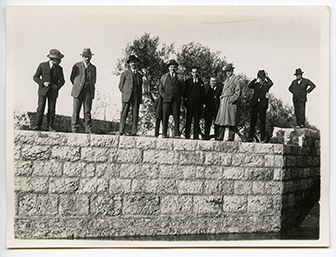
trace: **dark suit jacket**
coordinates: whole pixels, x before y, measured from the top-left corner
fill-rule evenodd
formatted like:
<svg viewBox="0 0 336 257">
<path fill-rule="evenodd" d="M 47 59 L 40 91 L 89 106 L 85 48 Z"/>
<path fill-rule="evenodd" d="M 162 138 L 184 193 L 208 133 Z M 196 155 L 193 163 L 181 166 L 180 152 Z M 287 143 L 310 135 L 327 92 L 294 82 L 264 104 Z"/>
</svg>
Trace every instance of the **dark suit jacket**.
<svg viewBox="0 0 336 257">
<path fill-rule="evenodd" d="M 180 102 L 181 96 L 183 95 L 184 89 L 184 82 L 182 76 L 178 74 L 177 75 L 174 79 L 170 77 L 170 76 L 169 72 L 161 76 L 160 80 L 159 89 L 159 93 L 163 98 L 163 103 L 170 102 L 172 99 L 174 95 L 174 99 L 175 99 Z"/>
<path fill-rule="evenodd" d="M 259 82 L 257 82 L 257 79 L 253 79 L 248 85 L 248 87 L 254 89 L 253 95 L 252 98 L 250 102 L 250 106 L 253 107 L 260 103 L 267 109 L 268 107 L 268 98 L 266 98 L 266 93 L 270 91 L 268 90 L 272 87 L 273 83 L 271 79 L 267 77 L 265 82 L 262 84 Z"/>
<path fill-rule="evenodd" d="M 208 107 L 214 108 L 217 110 L 219 109 L 220 101 L 220 96 L 222 92 L 223 86 L 222 84 L 217 84 L 215 89 L 212 89 L 210 85 L 206 85 L 205 88 L 205 105 Z"/>
<path fill-rule="evenodd" d="M 49 96 L 53 98 L 57 98 L 59 89 L 64 85 L 65 81 L 62 67 L 58 65 L 55 66 L 54 71 L 52 84 L 48 87 L 44 87 L 44 82 L 51 82 L 50 66 L 49 61 L 41 63 L 40 63 L 33 77 L 33 80 L 39 85 L 38 94 L 38 95 L 45 96 L 49 90 Z"/>
<path fill-rule="evenodd" d="M 71 94 L 72 97 L 77 98 L 81 92 L 83 88 L 85 81 L 85 66 L 83 61 L 82 61 L 75 64 L 74 65 L 71 72 L 70 79 L 73 85 L 72 89 Z M 95 91 L 96 78 L 97 76 L 96 68 L 91 62 L 87 69 L 90 69 L 90 87 L 92 99 L 94 99 Z"/>
<path fill-rule="evenodd" d="M 185 80 L 185 91 L 184 95 L 186 107 L 187 106 L 201 105 L 205 103 L 205 88 L 204 83 L 199 77 L 197 83 L 193 83 L 193 78 L 192 78 Z"/>
<path fill-rule="evenodd" d="M 133 75 L 132 71 L 133 70 L 129 69 L 127 70 L 121 74 L 120 79 L 119 86 L 118 84 L 119 89 L 122 94 L 122 101 L 123 103 L 127 103 L 129 101 L 133 91 L 133 85 L 137 86 L 136 93 L 137 91 L 138 102 L 141 103 L 142 101 L 142 85 L 143 81 L 142 80 L 142 76 L 138 71 Z M 136 79 L 136 83 L 133 83 L 134 78 Z"/>
<path fill-rule="evenodd" d="M 315 89 L 316 85 L 308 79 L 304 78 L 302 78 L 302 80 L 300 84 L 299 84 L 297 79 L 293 80 L 289 88 L 289 90 L 293 95 L 293 101 L 307 101 L 307 93 L 309 93 L 313 90 Z"/>
</svg>

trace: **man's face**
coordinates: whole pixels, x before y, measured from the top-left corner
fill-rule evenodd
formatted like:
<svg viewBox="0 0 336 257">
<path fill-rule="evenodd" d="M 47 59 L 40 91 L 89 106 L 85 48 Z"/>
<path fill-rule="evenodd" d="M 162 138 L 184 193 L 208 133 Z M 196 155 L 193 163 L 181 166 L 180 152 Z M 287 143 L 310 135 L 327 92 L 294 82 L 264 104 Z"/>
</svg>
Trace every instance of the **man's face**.
<svg viewBox="0 0 336 257">
<path fill-rule="evenodd" d="M 191 74 L 193 78 L 197 78 L 198 76 L 198 70 L 195 68 L 193 68 L 191 72 Z"/>
<path fill-rule="evenodd" d="M 229 77 L 233 74 L 233 71 L 231 70 L 227 71 L 226 72 L 226 76 Z"/>
<path fill-rule="evenodd" d="M 131 68 L 132 69 L 136 69 L 137 67 L 137 62 L 135 61 L 130 61 L 129 64 Z"/>
<path fill-rule="evenodd" d="M 213 89 L 216 85 L 216 78 L 210 78 L 210 85 Z"/>
<path fill-rule="evenodd" d="M 52 58 L 51 61 L 53 64 L 57 65 L 61 63 L 61 59 Z"/>
<path fill-rule="evenodd" d="M 175 74 L 177 67 L 176 65 L 170 65 L 168 68 L 170 73 L 174 72 Z"/>
<path fill-rule="evenodd" d="M 92 57 L 93 56 L 83 56 L 83 59 L 86 64 L 89 64 Z"/>
<path fill-rule="evenodd" d="M 302 74 L 298 74 L 297 76 L 296 74 L 296 77 L 299 81 L 302 77 Z"/>
<path fill-rule="evenodd" d="M 263 75 L 259 75 L 258 78 L 262 81 L 264 81 L 266 77 L 266 76 L 262 74 Z"/>
</svg>

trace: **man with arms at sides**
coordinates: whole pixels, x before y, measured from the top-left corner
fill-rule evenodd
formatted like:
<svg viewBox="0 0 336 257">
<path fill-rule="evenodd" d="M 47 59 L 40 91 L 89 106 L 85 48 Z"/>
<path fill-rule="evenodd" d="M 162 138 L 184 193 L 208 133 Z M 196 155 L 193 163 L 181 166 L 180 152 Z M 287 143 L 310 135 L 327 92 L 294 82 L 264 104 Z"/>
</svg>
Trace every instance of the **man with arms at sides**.
<svg viewBox="0 0 336 257">
<path fill-rule="evenodd" d="M 225 128 L 228 127 L 229 129 L 228 141 L 233 141 L 236 129 L 237 109 L 237 102 L 240 96 L 241 89 L 240 88 L 240 84 L 238 78 L 233 74 L 234 66 L 230 63 L 225 66 L 224 70 L 226 78 L 223 84 L 223 89 L 220 98 L 220 105 L 219 110 L 216 117 L 215 124 L 219 126 L 218 133 L 216 140 L 222 141 L 224 138 Z"/>
<path fill-rule="evenodd" d="M 139 59 L 134 55 L 130 55 L 127 61 L 129 68 L 124 72 L 120 75 L 119 89 L 122 94 L 122 108 L 120 120 L 119 131 L 119 135 L 125 135 L 126 120 L 130 107 L 132 107 L 132 127 L 131 136 L 137 136 L 138 126 L 139 108 L 142 101 L 142 90 L 143 78 L 142 74 L 138 71 L 138 67 Z"/>
<path fill-rule="evenodd" d="M 204 86 L 204 82 L 199 78 L 198 69 L 197 67 L 193 67 L 191 70 L 192 77 L 185 81 L 185 91 L 184 95 L 185 97 L 184 102 L 187 109 L 186 119 L 186 123 L 185 138 L 188 139 L 190 138 L 190 133 L 192 120 L 193 118 L 194 124 L 193 139 L 199 139 L 199 133 L 200 135 L 199 127 L 199 123 L 202 113 L 202 108 L 204 103 L 205 91 Z"/>
<path fill-rule="evenodd" d="M 269 99 L 269 90 L 273 85 L 272 81 L 266 74 L 265 70 L 259 70 L 257 74 L 257 78 L 254 78 L 248 85 L 249 88 L 254 89 L 253 95 L 250 104 L 251 110 L 251 114 L 250 127 L 248 141 L 251 142 L 253 141 L 257 119 L 257 115 L 259 115 L 261 135 L 261 141 L 262 143 L 266 142 L 266 110 L 268 109 Z"/>
<path fill-rule="evenodd" d="M 47 56 L 50 60 L 46 62 L 40 63 L 32 79 L 39 85 L 38 94 L 38 103 L 36 119 L 36 125 L 33 130 L 41 130 L 46 101 L 48 100 L 47 127 L 49 131 L 54 131 L 54 123 L 56 107 L 56 102 L 59 92 L 60 88 L 64 85 L 65 81 L 62 67 L 60 66 L 61 60 L 64 56 L 59 50 L 55 49 L 51 49 Z"/>
<path fill-rule="evenodd" d="M 94 98 L 95 92 L 95 87 L 97 75 L 97 71 L 95 66 L 91 62 L 92 57 L 93 55 L 90 48 L 84 48 L 82 54 L 83 61 L 77 63 L 73 66 L 71 74 L 70 79 L 73 85 L 71 95 L 73 98 L 73 104 L 72 127 L 72 132 L 77 133 L 79 126 L 79 114 L 83 104 L 85 133 L 92 133 L 92 120 L 91 116 L 92 102 Z"/>
<path fill-rule="evenodd" d="M 298 68 L 295 72 L 296 79 L 292 81 L 291 86 L 290 84 L 289 90 L 293 95 L 294 112 L 296 119 L 297 123 L 297 127 L 299 127 L 303 128 L 305 124 L 305 110 L 307 99 L 307 94 L 311 92 L 315 89 L 316 85 L 313 82 L 306 78 L 303 78 L 302 75 L 304 72 L 300 69 L 302 68 Z"/>
<path fill-rule="evenodd" d="M 205 85 L 205 109 L 204 113 L 205 125 L 205 129 L 204 140 L 210 140 L 210 130 L 212 122 L 216 119 L 216 116 L 219 108 L 220 98 L 223 86 L 221 84 L 217 84 L 217 80 L 215 76 L 212 76 L 208 85 Z M 215 123 L 214 128 L 215 138 L 218 134 L 218 127 Z"/>
<path fill-rule="evenodd" d="M 177 75 L 177 71 L 178 63 L 173 59 L 168 62 L 168 70 L 170 71 L 162 75 L 160 79 L 159 89 L 159 93 L 163 100 L 163 132 L 162 134 L 164 138 L 167 138 L 168 122 L 170 114 L 171 113 L 173 114 L 174 122 L 174 138 L 180 138 L 180 133 L 179 129 L 180 125 L 180 109 L 181 97 L 183 94 L 184 88 L 184 84 L 183 77 L 178 74 Z"/>
</svg>

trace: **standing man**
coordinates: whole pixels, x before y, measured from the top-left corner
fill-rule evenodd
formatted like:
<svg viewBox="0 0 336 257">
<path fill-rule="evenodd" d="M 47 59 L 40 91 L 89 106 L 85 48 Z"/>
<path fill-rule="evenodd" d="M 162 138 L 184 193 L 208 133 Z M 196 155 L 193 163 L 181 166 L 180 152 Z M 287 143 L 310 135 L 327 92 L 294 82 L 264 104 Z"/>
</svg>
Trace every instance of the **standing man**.
<svg viewBox="0 0 336 257">
<path fill-rule="evenodd" d="M 60 88 L 64 85 L 65 81 L 62 67 L 60 66 L 61 60 L 64 56 L 59 50 L 55 49 L 51 49 L 47 56 L 50 60 L 46 62 L 40 63 L 32 79 L 39 85 L 38 94 L 38 103 L 36 119 L 36 125 L 33 130 L 41 130 L 46 101 L 48 100 L 47 127 L 49 131 L 54 131 L 54 123 L 56 106 L 56 102 L 59 92 Z"/>
<path fill-rule="evenodd" d="M 183 93 L 184 82 L 182 77 L 176 73 L 178 64 L 175 60 L 170 60 L 168 64 L 168 68 L 169 72 L 162 75 L 160 79 L 159 89 L 159 93 L 163 98 L 163 137 L 167 139 L 168 122 L 171 111 L 174 119 L 174 137 L 179 139 L 180 135 L 179 127 L 180 123 L 180 109 L 181 97 Z"/>
<path fill-rule="evenodd" d="M 198 71 L 198 67 L 193 67 L 191 71 L 192 77 L 185 81 L 185 97 L 184 102 L 187 109 L 186 119 L 186 123 L 185 138 L 188 139 L 190 138 L 190 134 L 192 119 L 194 120 L 194 128 L 193 139 L 199 139 L 200 130 L 199 129 L 199 123 L 202 112 L 202 109 L 204 101 L 205 91 L 204 86 L 204 82 L 199 78 Z"/>
<path fill-rule="evenodd" d="M 122 73 L 120 79 L 119 85 L 119 89 L 122 94 L 122 108 L 120 121 L 119 132 L 120 136 L 125 134 L 126 119 L 130 108 L 132 105 L 132 127 L 131 136 L 137 136 L 138 125 L 139 107 L 142 102 L 142 76 L 137 69 L 138 64 L 139 60 L 135 55 L 130 55 L 127 61 L 128 66 L 129 64 L 129 69 Z"/>
<path fill-rule="evenodd" d="M 226 75 L 226 78 L 223 85 L 223 89 L 220 98 L 220 107 L 216 117 L 215 124 L 219 126 L 218 133 L 216 140 L 222 141 L 224 139 L 224 135 L 226 127 L 230 128 L 229 129 L 228 141 L 233 141 L 236 129 L 237 104 L 238 98 L 239 100 L 241 90 L 239 81 L 237 77 L 233 74 L 234 66 L 230 63 L 225 66 L 224 71 Z"/>
<path fill-rule="evenodd" d="M 297 122 L 297 126 L 295 127 L 299 127 L 303 128 L 305 123 L 305 109 L 307 98 L 307 94 L 314 90 L 316 86 L 315 84 L 308 79 L 302 77 L 303 71 L 299 67 L 295 72 L 296 79 L 292 81 L 291 86 L 290 84 L 289 90 L 293 95 L 294 113 L 296 117 Z"/>
<path fill-rule="evenodd" d="M 216 116 L 219 108 L 220 98 L 221 92 L 223 87 L 221 84 L 217 84 L 216 77 L 212 76 L 210 79 L 209 85 L 205 85 L 205 109 L 204 113 L 205 125 L 205 129 L 204 140 L 210 140 L 210 130 L 212 122 L 216 119 Z M 216 124 L 214 130 L 215 134 L 215 138 L 218 134 L 218 127 Z"/>
<path fill-rule="evenodd" d="M 71 74 L 70 79 L 73 85 L 71 95 L 73 98 L 73 103 L 72 126 L 72 132 L 77 133 L 79 126 L 79 114 L 83 104 L 84 117 L 85 133 L 92 133 L 92 121 L 91 116 L 92 102 L 94 98 L 95 93 L 96 75 L 97 77 L 96 67 L 91 63 L 91 59 L 93 55 L 90 48 L 84 48 L 82 54 L 83 61 L 77 63 L 73 66 Z"/>
<path fill-rule="evenodd" d="M 257 74 L 257 78 L 254 78 L 248 85 L 249 88 L 254 89 L 253 95 L 250 104 L 251 110 L 251 114 L 250 127 L 248 141 L 252 143 L 253 139 L 257 120 L 257 115 L 259 115 L 261 135 L 261 143 L 267 142 L 265 141 L 266 127 L 266 111 L 268 108 L 269 90 L 273 84 L 272 80 L 267 76 L 265 70 L 259 70 Z"/>
</svg>

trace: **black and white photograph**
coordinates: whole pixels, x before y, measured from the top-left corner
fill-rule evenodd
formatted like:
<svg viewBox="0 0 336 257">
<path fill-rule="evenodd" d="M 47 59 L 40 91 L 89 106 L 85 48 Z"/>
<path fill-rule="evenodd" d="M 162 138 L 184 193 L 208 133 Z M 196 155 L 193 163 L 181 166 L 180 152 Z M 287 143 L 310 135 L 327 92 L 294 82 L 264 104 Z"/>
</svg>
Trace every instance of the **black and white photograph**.
<svg viewBox="0 0 336 257">
<path fill-rule="evenodd" d="M 330 247 L 330 197 L 329 136 L 330 114 L 329 106 L 330 80 L 330 9 L 328 5 L 258 6 L 211 5 L 149 6 L 135 4 L 130 6 L 76 5 L 9 5 L 5 7 L 6 35 L 6 247 L 10 249 L 25 248 L 126 248 L 273 247 Z"/>
</svg>

